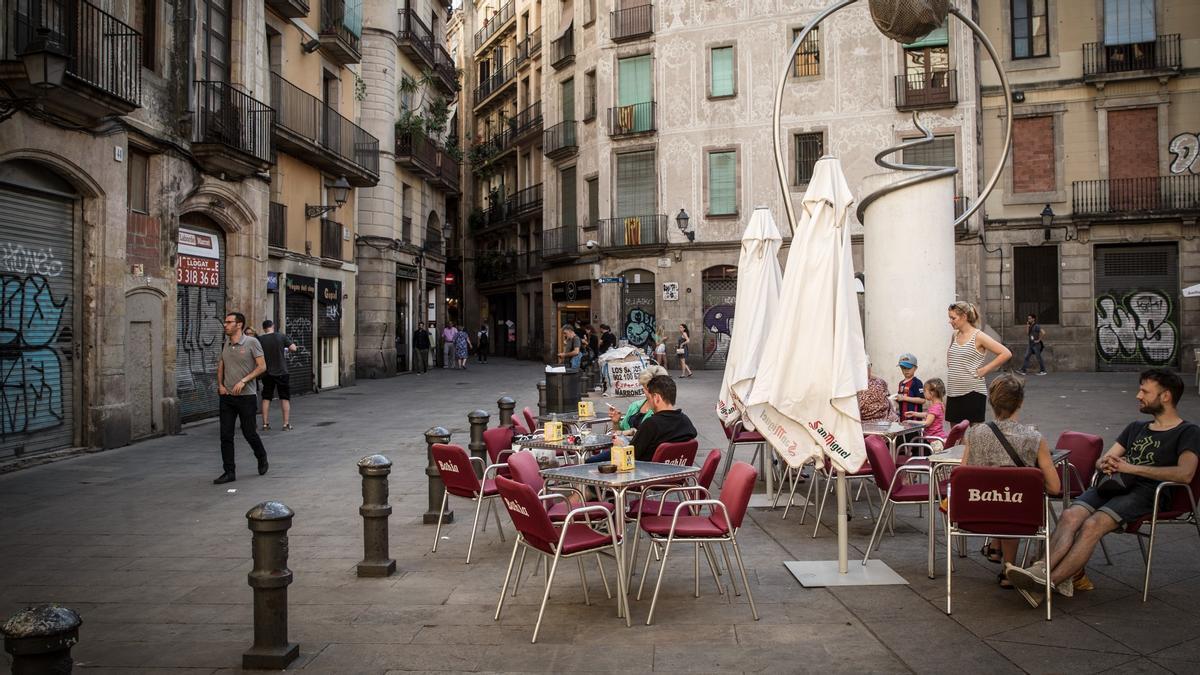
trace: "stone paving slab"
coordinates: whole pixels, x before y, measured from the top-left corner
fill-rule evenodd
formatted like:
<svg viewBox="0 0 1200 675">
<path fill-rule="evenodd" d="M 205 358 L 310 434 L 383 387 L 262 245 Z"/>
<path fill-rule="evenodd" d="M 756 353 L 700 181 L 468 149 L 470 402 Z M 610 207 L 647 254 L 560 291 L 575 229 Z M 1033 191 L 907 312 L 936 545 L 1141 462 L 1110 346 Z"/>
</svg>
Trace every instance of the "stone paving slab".
<svg viewBox="0 0 1200 675">
<path fill-rule="evenodd" d="M 996 672 L 1193 672 L 1200 653 L 1200 620 L 1193 609 L 1200 594 L 1200 541 L 1191 527 L 1161 528 L 1149 604 L 1140 603 L 1141 557 L 1133 537 L 1110 537 L 1111 567 L 1098 552 L 1089 569 L 1098 590 L 1055 602 L 1054 622 L 995 584 L 997 568 L 977 555 L 954 559 L 954 615 L 945 615 L 944 545 L 939 541 L 937 579 L 925 577 L 926 523 L 911 507 L 898 511 L 895 530 L 875 553 L 909 581 L 909 586 L 804 590 L 782 566 L 782 560 L 831 560 L 837 555 L 830 511 L 813 539 L 814 514 L 754 509 L 739 534 L 760 619 L 754 622 L 745 596 L 719 596 L 705 567 L 698 600 L 692 596 L 692 555 L 682 548 L 670 556 L 653 627 L 644 625 L 650 592 L 632 603 L 634 627 L 625 629 L 589 560 L 587 568 L 592 607 L 584 606 L 577 567 L 561 567 L 537 645 L 529 645 L 543 578 L 528 565 L 517 597 L 507 599 L 500 622 L 492 619 L 512 540 L 511 524 L 502 543 L 492 523 L 477 535 L 472 564 L 463 564 L 473 510 L 466 500 L 450 500 L 456 519 L 443 528 L 438 554 L 430 553 L 434 528 L 421 522 L 427 503 L 423 431 L 436 423 L 452 429 L 454 443 L 467 443 L 467 412 L 480 407 L 496 417 L 496 398 L 512 394 L 520 406 L 536 407 L 537 365 L 496 359 L 485 367 L 358 383 L 356 387 L 296 399 L 296 432 L 270 431 L 265 437 L 272 469 L 265 478 L 255 475 L 249 450 L 238 438 L 239 481 L 212 487 L 219 465 L 215 421 L 188 425 L 185 434 L 0 475 L 0 614 L 8 615 L 27 603 L 59 602 L 75 608 L 85 620 L 75 652 L 82 673 L 233 673 L 252 638 L 249 545 L 244 513 L 267 498 L 286 502 L 297 514 L 290 538 L 290 637 L 301 644 L 301 657 L 288 669 L 317 673 L 464 672 L 947 672 L 985 669 Z M 1100 433 L 1107 443 L 1136 415 L 1134 375 L 1081 373 L 1030 378 L 1024 418 L 1052 439 L 1067 428 Z M 354 462 L 377 451 L 392 458 L 390 538 L 398 573 L 388 579 L 357 579 L 354 566 L 361 556 L 360 481 Z M 721 374 L 700 372 L 679 384 L 681 404 L 698 425 L 702 452 L 726 443 L 711 410 Z M 859 502 L 851 526 L 851 564 L 862 555 L 872 528 L 865 502 Z M 1200 420 L 1198 401 L 1185 397 L 1184 415 Z M 603 559 L 611 581 L 615 570 L 611 558 Z"/>
</svg>

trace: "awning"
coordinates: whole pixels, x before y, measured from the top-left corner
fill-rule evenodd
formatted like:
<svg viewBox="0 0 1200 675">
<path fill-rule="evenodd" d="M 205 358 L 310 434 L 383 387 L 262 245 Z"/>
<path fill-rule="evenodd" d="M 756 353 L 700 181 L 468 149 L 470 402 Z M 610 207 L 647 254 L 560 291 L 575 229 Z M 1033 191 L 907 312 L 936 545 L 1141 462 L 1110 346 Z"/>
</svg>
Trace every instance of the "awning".
<svg viewBox="0 0 1200 675">
<path fill-rule="evenodd" d="M 915 42 L 903 45 L 905 49 L 921 49 L 929 47 L 942 47 L 948 45 L 948 30 L 947 23 L 943 21 L 943 24 Z"/>
</svg>

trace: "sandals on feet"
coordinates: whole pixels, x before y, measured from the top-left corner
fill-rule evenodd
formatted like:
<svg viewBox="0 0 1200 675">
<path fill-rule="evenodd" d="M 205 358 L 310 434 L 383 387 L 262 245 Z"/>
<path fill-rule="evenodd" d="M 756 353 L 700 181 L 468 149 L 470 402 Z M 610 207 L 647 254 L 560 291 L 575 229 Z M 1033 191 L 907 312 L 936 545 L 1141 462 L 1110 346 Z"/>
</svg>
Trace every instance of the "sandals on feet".
<svg viewBox="0 0 1200 675">
<path fill-rule="evenodd" d="M 288 431 L 293 430 L 293 429 L 292 425 L 288 424 L 284 424 L 282 428 L 284 431 Z"/>
<path fill-rule="evenodd" d="M 268 423 L 263 423 L 262 428 L 263 431 L 267 431 L 271 429 L 270 424 Z"/>
<path fill-rule="evenodd" d="M 992 563 L 999 564 L 1003 562 L 1003 554 L 999 549 L 991 547 L 989 543 L 986 542 L 980 550 L 980 554 L 988 561 Z"/>
<path fill-rule="evenodd" d="M 997 579 L 998 585 L 1001 589 L 1008 590 L 1013 590 L 1015 587 L 1006 577 L 1005 573 L 1002 572 L 997 575 Z"/>
</svg>

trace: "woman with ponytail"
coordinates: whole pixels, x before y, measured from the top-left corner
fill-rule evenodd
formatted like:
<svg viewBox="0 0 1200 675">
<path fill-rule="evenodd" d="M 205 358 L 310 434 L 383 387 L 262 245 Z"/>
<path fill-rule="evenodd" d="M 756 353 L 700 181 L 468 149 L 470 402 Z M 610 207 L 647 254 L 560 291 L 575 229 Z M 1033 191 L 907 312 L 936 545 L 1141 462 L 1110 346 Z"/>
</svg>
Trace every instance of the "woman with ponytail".
<svg viewBox="0 0 1200 675">
<path fill-rule="evenodd" d="M 952 425 L 965 419 L 975 423 L 985 422 L 987 398 L 986 374 L 998 369 L 1011 358 L 1011 351 L 979 329 L 980 318 L 977 308 L 971 303 L 959 301 L 948 306 L 948 317 L 950 325 L 954 330 L 948 347 L 946 388 L 947 396 L 945 420 Z M 985 356 L 989 351 L 996 357 L 984 366 Z"/>
</svg>

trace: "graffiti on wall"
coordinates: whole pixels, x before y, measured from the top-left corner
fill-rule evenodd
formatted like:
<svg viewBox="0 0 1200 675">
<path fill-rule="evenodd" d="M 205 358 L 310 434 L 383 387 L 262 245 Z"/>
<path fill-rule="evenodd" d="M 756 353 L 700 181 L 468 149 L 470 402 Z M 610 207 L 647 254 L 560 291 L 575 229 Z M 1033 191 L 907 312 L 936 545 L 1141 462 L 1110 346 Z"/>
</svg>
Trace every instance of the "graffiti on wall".
<svg viewBox="0 0 1200 675">
<path fill-rule="evenodd" d="M 1122 300 L 1108 293 L 1096 299 L 1096 324 L 1097 354 L 1107 362 L 1118 358 L 1138 360 L 1150 365 L 1161 365 L 1170 363 L 1174 359 L 1178 346 L 1178 329 L 1170 320 L 1172 309 L 1171 299 L 1160 291 L 1155 290 L 1131 291 Z"/>
<path fill-rule="evenodd" d="M 1174 157 L 1170 167 L 1171 174 L 1180 174 L 1191 173 L 1200 174 L 1200 134 L 1184 132 L 1174 137 L 1168 147 L 1170 152 Z"/>
<path fill-rule="evenodd" d="M 722 362 L 725 360 L 732 334 L 732 325 L 734 314 L 734 305 L 730 303 L 722 303 L 710 307 L 706 310 L 703 318 L 705 330 L 712 338 L 704 340 L 705 353 L 704 357 L 706 362 L 716 359 Z"/>
<path fill-rule="evenodd" d="M 654 314 L 638 307 L 628 309 L 625 319 L 625 336 L 631 346 L 644 347 L 649 344 L 653 346 L 653 338 L 655 331 L 656 323 Z"/>
<path fill-rule="evenodd" d="M 222 346 L 223 332 L 220 326 L 223 319 L 223 297 L 218 288 L 180 285 L 177 289 L 177 357 L 176 370 L 177 385 L 181 398 L 206 410 L 215 410 L 218 393 L 216 377 L 217 364 Z"/>
<path fill-rule="evenodd" d="M 64 418 L 62 359 L 56 344 L 61 332 L 67 297 L 55 298 L 48 278 L 40 274 L 25 276 L 0 273 L 0 437 L 52 428 L 63 424 Z"/>
</svg>

